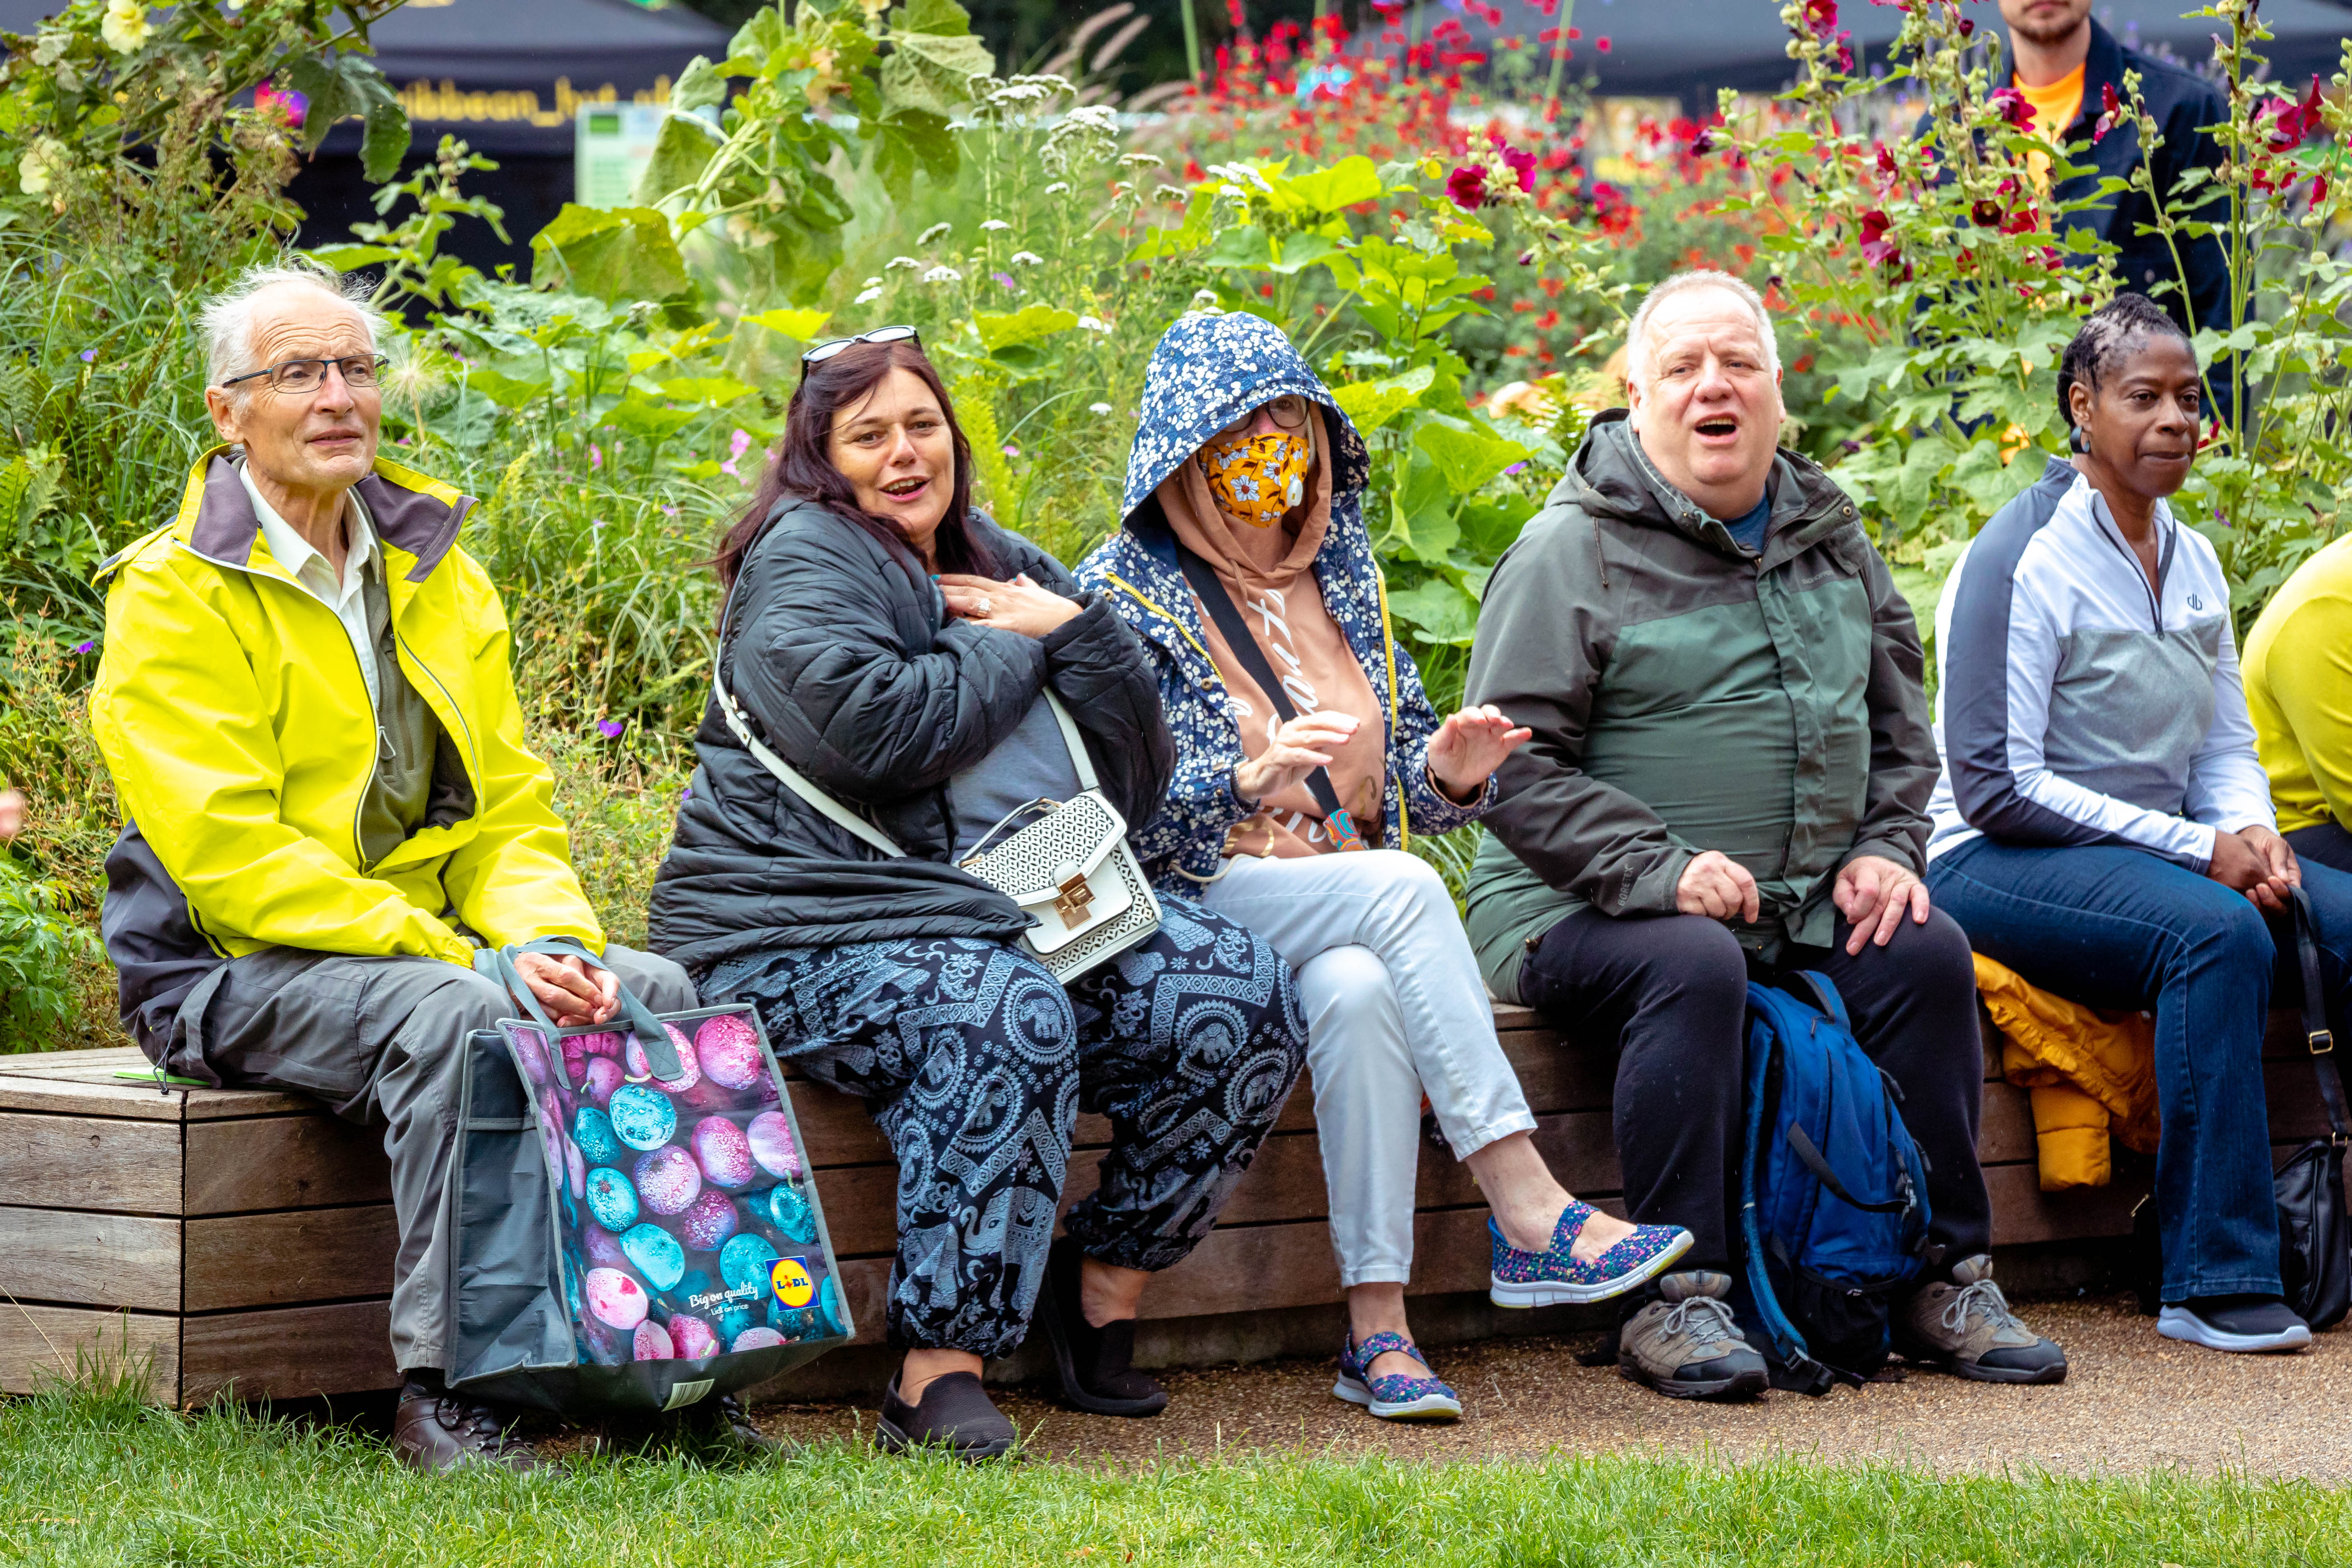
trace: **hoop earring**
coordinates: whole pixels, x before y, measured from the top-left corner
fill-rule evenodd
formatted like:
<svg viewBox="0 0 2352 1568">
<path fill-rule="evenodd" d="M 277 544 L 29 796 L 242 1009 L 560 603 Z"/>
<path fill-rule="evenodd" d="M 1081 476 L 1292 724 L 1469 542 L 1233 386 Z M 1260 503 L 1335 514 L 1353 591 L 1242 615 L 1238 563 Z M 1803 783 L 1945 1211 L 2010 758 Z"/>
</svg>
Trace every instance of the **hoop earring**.
<svg viewBox="0 0 2352 1568">
<path fill-rule="evenodd" d="M 2077 455 L 2087 455 L 2089 449 L 2084 433 L 2079 426 L 2070 426 L 2070 449 Z"/>
</svg>

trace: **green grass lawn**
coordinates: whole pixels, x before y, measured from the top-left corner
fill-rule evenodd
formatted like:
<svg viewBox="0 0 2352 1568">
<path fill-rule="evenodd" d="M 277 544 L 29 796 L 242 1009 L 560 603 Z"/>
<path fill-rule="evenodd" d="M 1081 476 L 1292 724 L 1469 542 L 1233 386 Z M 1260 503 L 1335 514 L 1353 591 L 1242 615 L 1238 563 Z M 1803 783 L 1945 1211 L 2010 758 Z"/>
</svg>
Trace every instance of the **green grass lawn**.
<svg viewBox="0 0 2352 1568">
<path fill-rule="evenodd" d="M 181 1564 L 564 1564 L 585 1568 L 648 1568 L 651 1564 L 1015 1563 L 1457 1563 L 1506 1568 L 1633 1564 L 2130 1564 L 2134 1568 L 2340 1564 L 2352 1558 L 2346 1495 L 2303 1483 L 2155 1478 L 2099 1482 L 2032 1477 L 1940 1481 L 1904 1468 L 1831 1468 L 1790 1460 L 1743 1466 L 1561 1456 L 1541 1463 L 1413 1464 L 1281 1456 L 1118 1472 L 1027 1462 L 968 1469 L 942 1461 L 898 1462 L 840 1446 L 738 1468 L 705 1468 L 677 1456 L 574 1460 L 530 1479 L 482 1475 L 431 1481 L 400 1470 L 379 1444 L 340 1429 L 223 1412 L 186 1418 L 103 1394 L 61 1393 L 0 1404 L 0 1560 L 22 1563 Z"/>
</svg>

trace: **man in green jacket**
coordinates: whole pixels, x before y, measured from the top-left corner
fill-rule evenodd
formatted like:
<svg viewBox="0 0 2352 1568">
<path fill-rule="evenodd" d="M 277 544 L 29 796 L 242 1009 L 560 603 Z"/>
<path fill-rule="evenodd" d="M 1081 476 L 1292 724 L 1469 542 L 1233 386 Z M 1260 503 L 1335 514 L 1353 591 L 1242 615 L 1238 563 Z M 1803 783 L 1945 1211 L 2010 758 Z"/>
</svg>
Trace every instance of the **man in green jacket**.
<svg viewBox="0 0 2352 1568">
<path fill-rule="evenodd" d="M 1906 1356 L 1983 1382 L 2058 1382 L 2064 1356 L 2018 1321 L 1990 1278 L 1989 1201 L 1975 1151 L 1982 1071 L 1969 943 L 1920 882 L 1927 797 L 1937 775 L 1915 619 L 1845 496 L 1815 464 L 1776 445 L 1783 416 L 1772 324 L 1755 291 L 1729 275 L 1698 270 L 1664 280 L 1646 299 L 1630 328 L 1629 410 L 1596 418 L 1561 481 L 1490 578 L 1469 673 L 1468 700 L 1496 706 L 1535 733 L 1496 773 L 1500 791 L 1468 889 L 1468 930 L 1496 994 L 1536 1007 L 1578 1047 L 1618 1050 L 1614 1125 L 1632 1218 L 1688 1228 L 1696 1245 L 1622 1325 L 1619 1364 L 1627 1376 L 1672 1397 L 1722 1397 L 1760 1393 L 1769 1374 L 1731 1311 L 1746 984 L 1818 970 L 1840 990 L 1862 1045 L 1901 1087 L 1903 1117 L 1928 1161 L 1933 1268 L 1894 1311 L 1895 1342 Z"/>
</svg>

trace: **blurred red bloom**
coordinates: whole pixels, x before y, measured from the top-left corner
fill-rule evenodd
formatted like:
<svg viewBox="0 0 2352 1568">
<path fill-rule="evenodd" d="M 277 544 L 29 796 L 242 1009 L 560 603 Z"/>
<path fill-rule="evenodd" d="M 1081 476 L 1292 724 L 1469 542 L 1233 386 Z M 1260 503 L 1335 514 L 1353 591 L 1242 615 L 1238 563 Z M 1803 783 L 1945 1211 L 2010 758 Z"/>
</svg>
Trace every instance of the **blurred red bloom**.
<svg viewBox="0 0 2352 1568">
<path fill-rule="evenodd" d="M 1862 215 L 1860 222 L 1860 237 L 1862 253 L 1867 260 L 1875 265 L 1890 265 L 1899 260 L 1901 255 L 1899 243 L 1890 237 L 1892 222 L 1882 209 L 1874 209 Z"/>
<path fill-rule="evenodd" d="M 2104 83 L 2103 88 L 2102 112 L 2094 126 L 2092 141 L 2095 143 L 2113 129 L 2125 111 L 2125 107 L 2112 83 Z"/>
<path fill-rule="evenodd" d="M 1456 166 L 1447 177 L 1446 191 L 1449 197 L 1463 210 L 1475 210 L 1486 201 L 1486 171 L 1474 166 Z"/>
<path fill-rule="evenodd" d="M 2000 114 L 2006 123 L 2015 130 L 2025 131 L 2031 129 L 2033 121 L 2033 110 L 2031 103 L 2022 93 L 2012 88 L 2003 88 L 1990 94 L 1989 101 Z"/>
</svg>

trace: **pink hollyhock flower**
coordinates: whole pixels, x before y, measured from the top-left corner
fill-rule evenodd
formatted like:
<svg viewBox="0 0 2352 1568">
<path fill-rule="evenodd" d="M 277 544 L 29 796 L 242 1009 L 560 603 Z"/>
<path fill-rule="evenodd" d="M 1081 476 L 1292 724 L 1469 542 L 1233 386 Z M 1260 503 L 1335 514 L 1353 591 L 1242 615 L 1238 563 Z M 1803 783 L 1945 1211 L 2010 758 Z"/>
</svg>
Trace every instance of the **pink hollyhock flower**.
<svg viewBox="0 0 2352 1568">
<path fill-rule="evenodd" d="M 1862 215 L 1860 228 L 1861 249 L 1865 258 L 1874 265 L 1891 265 L 1901 259 L 1899 242 L 1890 237 L 1892 223 L 1884 210 L 1874 209 Z"/>
<path fill-rule="evenodd" d="M 2011 128 L 2022 132 L 2032 128 L 2034 117 L 2032 104 L 2022 93 L 2012 88 L 2004 88 L 1990 94 L 1989 100 Z"/>
<path fill-rule="evenodd" d="M 1474 210 L 1486 203 L 1486 172 L 1475 167 L 1465 165 L 1455 167 L 1447 177 L 1446 191 L 1449 197 L 1463 210 Z"/>
</svg>

